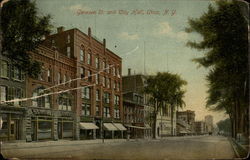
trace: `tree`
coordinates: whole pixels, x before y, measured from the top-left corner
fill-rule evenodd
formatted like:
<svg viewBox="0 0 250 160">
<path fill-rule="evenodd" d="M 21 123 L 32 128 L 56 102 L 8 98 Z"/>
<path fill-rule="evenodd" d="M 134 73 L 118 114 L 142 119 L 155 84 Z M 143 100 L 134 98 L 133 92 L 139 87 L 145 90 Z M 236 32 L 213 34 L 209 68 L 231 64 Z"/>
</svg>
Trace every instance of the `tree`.
<svg viewBox="0 0 250 160">
<path fill-rule="evenodd" d="M 31 58 L 28 53 L 35 50 L 42 41 L 45 35 L 49 34 L 52 26 L 50 24 L 50 15 L 42 16 L 38 16 L 38 10 L 34 1 L 26 0 L 12 0 L 7 3 L 5 3 L 2 9 L 1 18 L 1 28 L 3 33 L 2 52 L 5 52 L 8 57 L 12 60 L 14 64 L 18 66 L 32 77 L 36 77 L 40 72 L 41 68 L 41 64 L 36 61 L 31 60 Z"/>
<path fill-rule="evenodd" d="M 180 76 L 176 74 L 172 74 L 168 72 L 159 73 L 156 75 L 147 77 L 147 85 L 144 90 L 144 92 L 151 95 L 151 101 L 152 101 L 154 105 L 153 120 L 153 130 L 154 130 L 153 134 L 153 138 L 156 138 L 155 131 L 156 131 L 156 127 L 157 115 L 161 110 L 166 110 L 166 106 L 171 108 L 171 133 L 173 136 L 173 116 L 174 110 L 178 107 L 183 107 L 185 104 L 183 100 L 184 95 L 185 91 L 181 88 L 188 83 L 187 82 L 183 80 L 182 80 Z"/>
<path fill-rule="evenodd" d="M 218 127 L 220 132 L 224 132 L 225 135 L 229 135 L 231 132 L 231 123 L 230 119 L 227 118 L 227 119 L 219 121 L 217 124 Z"/>
<path fill-rule="evenodd" d="M 208 88 L 207 107 L 216 111 L 221 110 L 225 110 L 227 114 L 229 114 L 232 126 L 233 136 L 236 137 L 237 132 L 245 132 L 249 135 L 248 130 L 245 126 L 248 126 L 248 104 L 248 92 L 249 88 L 248 69 L 248 29 L 247 22 L 242 13 L 238 1 L 217 1 L 215 5 L 209 5 L 208 11 L 199 18 L 193 19 L 189 19 L 188 23 L 189 25 L 186 29 L 187 33 L 195 32 L 199 33 L 203 38 L 203 40 L 199 42 L 193 41 L 188 41 L 187 46 L 200 50 L 204 50 L 207 51 L 203 57 L 194 59 L 193 61 L 204 67 L 209 69 L 209 73 L 206 77 L 208 84 Z"/>
</svg>

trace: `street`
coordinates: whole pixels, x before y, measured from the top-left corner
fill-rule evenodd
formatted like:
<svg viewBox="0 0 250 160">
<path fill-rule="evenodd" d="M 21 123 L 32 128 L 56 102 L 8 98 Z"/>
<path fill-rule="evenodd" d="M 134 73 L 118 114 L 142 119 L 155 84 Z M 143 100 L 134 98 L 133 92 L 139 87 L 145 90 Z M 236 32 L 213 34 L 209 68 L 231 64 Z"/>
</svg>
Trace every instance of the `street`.
<svg viewBox="0 0 250 160">
<path fill-rule="evenodd" d="M 128 142 L 123 140 L 124 141 L 109 143 L 99 143 L 87 144 L 82 141 L 76 141 L 76 144 L 73 143 L 67 144 L 67 142 L 63 145 L 57 146 L 59 145 L 50 146 L 23 148 L 16 147 L 11 149 L 4 149 L 4 146 L 2 152 L 5 157 L 18 157 L 22 159 L 29 158 L 35 159 L 36 158 L 42 158 L 47 159 L 49 158 L 58 159 L 102 159 L 162 159 L 166 160 L 173 159 L 213 159 L 230 159 L 234 158 L 234 151 L 226 137 L 216 136 L 188 136 L 186 137 L 168 137 L 163 139 L 149 140 L 132 140 Z"/>
</svg>

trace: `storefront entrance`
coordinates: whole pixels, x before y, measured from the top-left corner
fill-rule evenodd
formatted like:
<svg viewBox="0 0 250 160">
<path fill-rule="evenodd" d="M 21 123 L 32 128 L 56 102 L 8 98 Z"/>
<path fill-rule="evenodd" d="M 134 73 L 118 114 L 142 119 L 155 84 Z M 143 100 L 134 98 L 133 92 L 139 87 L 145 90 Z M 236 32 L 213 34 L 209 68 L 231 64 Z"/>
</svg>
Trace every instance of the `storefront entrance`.
<svg viewBox="0 0 250 160">
<path fill-rule="evenodd" d="M 3 123 L 2 125 L 2 129 L 0 131 L 0 140 L 3 141 L 19 140 L 20 138 L 20 121 L 17 115 L 9 114 L 2 114 L 0 115 L 2 118 Z"/>
</svg>

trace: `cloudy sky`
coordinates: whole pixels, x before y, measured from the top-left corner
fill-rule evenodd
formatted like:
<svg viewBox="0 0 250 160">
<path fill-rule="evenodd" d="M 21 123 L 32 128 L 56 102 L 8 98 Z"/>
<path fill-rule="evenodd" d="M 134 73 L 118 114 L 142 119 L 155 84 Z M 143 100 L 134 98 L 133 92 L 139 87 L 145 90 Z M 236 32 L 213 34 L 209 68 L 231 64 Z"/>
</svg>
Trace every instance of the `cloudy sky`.
<svg viewBox="0 0 250 160">
<path fill-rule="evenodd" d="M 144 73 L 144 59 L 145 61 L 145 68 L 146 74 L 153 74 L 157 72 L 167 71 L 180 74 L 182 78 L 188 82 L 186 96 L 185 94 L 186 109 L 194 110 L 196 114 L 196 120 L 203 120 L 205 115 L 212 114 L 215 122 L 227 118 L 223 112 L 219 113 L 211 112 L 205 109 L 206 92 L 207 88 L 205 78 L 207 70 L 203 68 L 198 68 L 198 65 L 191 61 L 194 58 L 202 56 L 203 52 L 192 49 L 185 46 L 187 40 L 201 40 L 200 36 L 194 33 L 190 34 L 185 33 L 184 30 L 187 25 L 188 18 L 194 18 L 199 17 L 206 11 L 208 6 L 213 1 L 199 0 L 201 1 L 193 0 L 128 0 L 44 0 L 42 1 L 37 1 L 37 6 L 41 14 L 50 14 L 52 17 L 52 23 L 55 27 L 64 26 L 66 29 L 77 28 L 86 33 L 88 27 L 91 27 L 93 34 L 100 39 L 106 38 L 107 47 L 123 59 L 123 75 L 127 75 L 127 69 L 131 68 L 134 73 Z"/>
</svg>

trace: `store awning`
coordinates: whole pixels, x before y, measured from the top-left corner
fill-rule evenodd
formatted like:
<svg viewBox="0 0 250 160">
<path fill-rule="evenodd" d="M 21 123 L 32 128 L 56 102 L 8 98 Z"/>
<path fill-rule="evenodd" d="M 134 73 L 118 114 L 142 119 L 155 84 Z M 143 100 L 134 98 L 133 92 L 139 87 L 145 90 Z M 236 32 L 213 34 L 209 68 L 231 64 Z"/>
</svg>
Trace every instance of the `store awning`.
<svg viewBox="0 0 250 160">
<path fill-rule="evenodd" d="M 131 125 L 124 125 L 130 128 L 142 129 L 146 129 L 146 127 L 135 126 Z"/>
<path fill-rule="evenodd" d="M 128 130 L 120 123 L 113 123 L 113 125 L 121 131 L 123 131 Z"/>
<path fill-rule="evenodd" d="M 146 129 L 151 129 L 150 125 L 149 124 L 145 124 Z"/>
<path fill-rule="evenodd" d="M 111 123 L 103 123 L 104 129 L 110 131 L 116 131 L 119 129 L 117 128 Z"/>
<path fill-rule="evenodd" d="M 180 131 L 181 134 L 187 134 L 189 132 L 185 131 Z"/>
<path fill-rule="evenodd" d="M 80 123 L 80 129 L 87 130 L 99 129 L 100 128 L 93 123 Z"/>
</svg>

